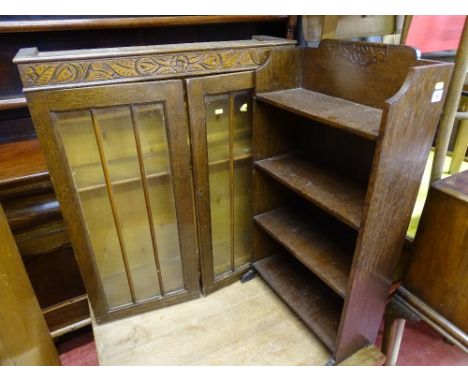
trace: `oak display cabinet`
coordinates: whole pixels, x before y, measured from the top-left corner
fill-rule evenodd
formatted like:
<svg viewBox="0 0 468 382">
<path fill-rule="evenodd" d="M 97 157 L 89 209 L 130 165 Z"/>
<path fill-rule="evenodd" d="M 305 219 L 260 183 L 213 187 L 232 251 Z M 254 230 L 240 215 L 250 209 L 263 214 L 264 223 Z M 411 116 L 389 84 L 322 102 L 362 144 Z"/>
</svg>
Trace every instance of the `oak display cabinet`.
<svg viewBox="0 0 468 382">
<path fill-rule="evenodd" d="M 14 61 L 18 64 L 30 110 L 63 211 L 97 323 L 199 297 L 239 279 L 252 265 L 270 286 L 330 349 L 333 360 L 340 362 L 358 350 L 374 342 L 387 300 L 393 270 L 398 258 L 439 115 L 452 65 L 417 59 L 413 48 L 369 43 L 324 40 L 318 48 L 297 48 L 294 41 L 256 36 L 253 40 L 43 53 L 31 48 L 20 51 Z"/>
</svg>

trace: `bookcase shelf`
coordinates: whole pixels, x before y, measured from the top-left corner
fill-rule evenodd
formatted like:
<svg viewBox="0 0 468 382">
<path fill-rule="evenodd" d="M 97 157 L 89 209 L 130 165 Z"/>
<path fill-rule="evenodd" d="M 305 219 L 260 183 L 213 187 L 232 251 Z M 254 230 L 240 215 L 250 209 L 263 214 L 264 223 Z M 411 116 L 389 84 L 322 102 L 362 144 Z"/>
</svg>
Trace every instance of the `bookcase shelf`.
<svg viewBox="0 0 468 382">
<path fill-rule="evenodd" d="M 336 347 L 336 340 L 342 307 L 342 300 L 332 291 L 319 280 L 312 275 L 303 265 L 286 254 L 275 254 L 255 263 L 254 267 L 259 273 L 265 281 L 301 319 L 323 342 L 331 351 L 335 351 Z"/>
<path fill-rule="evenodd" d="M 291 153 L 261 160 L 255 162 L 255 166 L 270 175 L 308 200 L 319 206 L 350 226 L 355 229 L 359 229 L 363 210 L 366 190 L 361 186 L 332 172 L 324 167 L 320 166 L 305 158 L 299 153 Z"/>
<path fill-rule="evenodd" d="M 273 92 L 257 94 L 256 98 L 260 101 L 265 102 L 277 107 L 300 115 L 307 118 L 338 128 L 343 129 L 355 134 L 371 140 L 376 140 L 378 136 L 382 114 L 382 110 L 352 102 L 339 98 L 301 88 L 296 88 Z"/>
<path fill-rule="evenodd" d="M 255 222 L 274 238 L 303 264 L 341 296 L 345 296 L 350 272 L 354 243 L 348 234 L 339 226 L 328 224 L 320 224 L 315 220 L 300 207 L 291 206 L 282 208 L 259 215 L 254 218 Z"/>
</svg>

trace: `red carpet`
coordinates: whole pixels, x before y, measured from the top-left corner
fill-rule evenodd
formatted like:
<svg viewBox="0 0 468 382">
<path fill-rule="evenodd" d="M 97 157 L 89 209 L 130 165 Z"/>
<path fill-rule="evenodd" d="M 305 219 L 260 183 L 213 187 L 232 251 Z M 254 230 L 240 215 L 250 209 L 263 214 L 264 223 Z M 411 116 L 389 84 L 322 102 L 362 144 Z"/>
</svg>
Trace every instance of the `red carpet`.
<svg viewBox="0 0 468 382">
<path fill-rule="evenodd" d="M 72 333 L 67 334 L 61 337 L 56 341 L 56 345 L 62 365 L 67 366 L 98 366 L 98 358 L 91 326 L 87 326 Z"/>
<path fill-rule="evenodd" d="M 468 366 L 468 355 L 458 348 L 444 341 L 441 335 L 422 321 L 418 323 L 407 322 L 398 360 L 398 365 L 407 366 L 452 366 L 461 365 Z M 78 331 L 64 336 L 56 342 L 61 361 L 64 366 L 89 366 L 98 365 L 97 354 L 91 327 L 86 327 Z M 381 333 L 376 343 L 380 346 L 381 340 Z"/>
</svg>

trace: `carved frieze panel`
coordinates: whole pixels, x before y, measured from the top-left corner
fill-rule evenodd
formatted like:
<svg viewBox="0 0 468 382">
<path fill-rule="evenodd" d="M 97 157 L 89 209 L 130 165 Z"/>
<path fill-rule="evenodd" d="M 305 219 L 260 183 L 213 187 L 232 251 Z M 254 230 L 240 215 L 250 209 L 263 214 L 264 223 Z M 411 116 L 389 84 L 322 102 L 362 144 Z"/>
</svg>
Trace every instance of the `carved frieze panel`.
<svg viewBox="0 0 468 382">
<path fill-rule="evenodd" d="M 70 85 L 123 80 L 153 79 L 165 77 L 188 75 L 200 75 L 220 72 L 255 69 L 266 63 L 269 56 L 269 49 L 256 48 L 258 49 L 244 49 L 220 51 L 206 51 L 151 55 L 142 56 L 98 59 L 57 62 L 48 62 L 21 64 L 19 66 L 20 72 L 25 88 L 44 87 L 61 87 L 65 85 Z"/>
</svg>

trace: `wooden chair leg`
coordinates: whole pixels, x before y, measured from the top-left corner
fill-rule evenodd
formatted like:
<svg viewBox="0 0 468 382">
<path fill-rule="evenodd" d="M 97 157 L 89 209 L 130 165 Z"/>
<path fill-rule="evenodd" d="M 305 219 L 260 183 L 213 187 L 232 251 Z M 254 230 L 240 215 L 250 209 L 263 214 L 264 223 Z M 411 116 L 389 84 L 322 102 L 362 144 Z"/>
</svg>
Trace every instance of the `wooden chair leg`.
<svg viewBox="0 0 468 382">
<path fill-rule="evenodd" d="M 402 318 L 397 318 L 394 316 L 386 316 L 384 328 L 382 349 L 386 357 L 385 366 L 395 366 L 397 361 L 401 343 L 405 326 L 406 320 Z"/>
<path fill-rule="evenodd" d="M 459 172 L 468 146 L 468 120 L 461 120 L 459 124 L 459 128 L 454 147 L 452 157 L 449 173 L 452 174 Z M 466 102 L 461 109 L 464 111 L 468 111 L 468 102 Z"/>
</svg>

